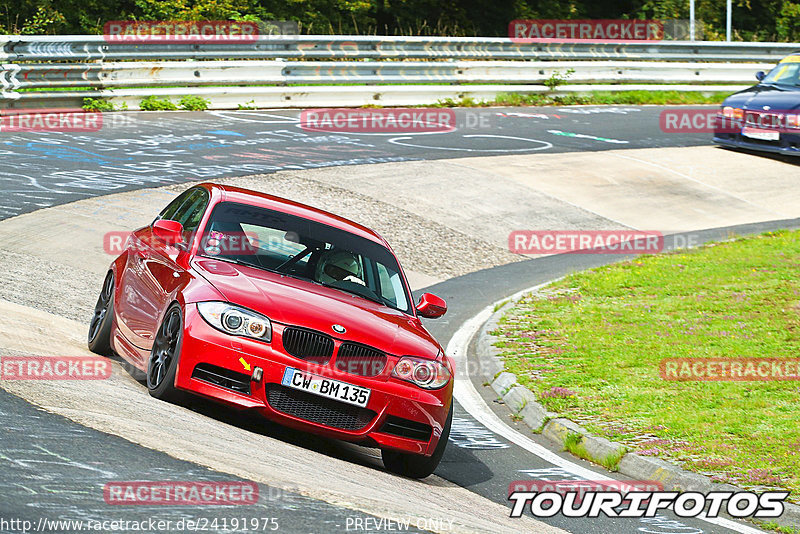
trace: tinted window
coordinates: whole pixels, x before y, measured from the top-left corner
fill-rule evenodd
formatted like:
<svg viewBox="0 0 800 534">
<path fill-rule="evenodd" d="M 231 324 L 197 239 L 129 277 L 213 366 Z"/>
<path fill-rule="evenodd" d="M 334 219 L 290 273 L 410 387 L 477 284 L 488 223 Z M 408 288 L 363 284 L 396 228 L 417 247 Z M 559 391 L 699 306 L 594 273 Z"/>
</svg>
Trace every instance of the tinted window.
<svg viewBox="0 0 800 534">
<path fill-rule="evenodd" d="M 182 224 L 185 232 L 194 232 L 198 227 L 206 208 L 208 201 L 208 192 L 204 189 L 197 189 L 189 196 L 173 218 Z"/>
<path fill-rule="evenodd" d="M 303 252 L 306 247 L 299 243 L 291 241 L 286 239 L 286 232 L 261 225 L 241 223 L 241 226 L 249 243 L 254 246 L 268 247 L 270 253 L 284 261 L 288 260 Z M 303 264 L 307 263 L 310 255 L 307 255 L 297 261 Z"/>
<path fill-rule="evenodd" d="M 200 242 L 199 254 L 211 257 L 232 260 L 258 268 L 304 279 L 362 297 L 408 313 L 410 300 L 396 259 L 386 247 L 373 241 L 330 226 L 276 211 L 232 202 L 222 202 L 216 205 L 209 219 Z"/>
<path fill-rule="evenodd" d="M 166 206 L 161 212 L 158 217 L 158 219 L 171 220 L 175 220 L 174 215 L 186 200 L 188 196 L 192 194 L 194 190 L 190 189 L 182 193 Z"/>
<path fill-rule="evenodd" d="M 207 191 L 203 188 L 191 188 L 180 195 L 165 208 L 159 216 L 159 219 L 168 220 L 173 220 L 181 223 L 184 228 L 184 233 L 187 240 L 195 230 L 196 231 L 208 203 L 209 195 Z"/>
</svg>

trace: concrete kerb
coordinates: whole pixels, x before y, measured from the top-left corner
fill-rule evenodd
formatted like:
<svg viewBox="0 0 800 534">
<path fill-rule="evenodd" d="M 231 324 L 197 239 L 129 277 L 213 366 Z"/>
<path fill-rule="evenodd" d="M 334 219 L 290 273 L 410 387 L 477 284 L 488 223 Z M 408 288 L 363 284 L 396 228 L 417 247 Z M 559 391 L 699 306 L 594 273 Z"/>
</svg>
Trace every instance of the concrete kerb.
<svg viewBox="0 0 800 534">
<path fill-rule="evenodd" d="M 519 294 L 500 305 L 479 330 L 475 342 L 475 347 L 478 359 L 478 366 L 487 382 L 512 412 L 524 422 L 533 432 L 538 433 L 565 449 L 568 436 L 580 435 L 579 443 L 592 460 L 621 457 L 616 464 L 616 470 L 634 480 L 650 480 L 662 483 L 665 490 L 710 492 L 715 491 L 746 491 L 733 485 L 713 482 L 709 477 L 685 470 L 661 459 L 644 456 L 627 451 L 625 446 L 592 434 L 576 423 L 547 410 L 536 398 L 534 393 L 518 383 L 515 375 L 505 370 L 504 362 L 500 356 L 501 350 L 494 346 L 495 339 L 490 333 L 498 329 L 499 321 L 505 312 L 523 296 Z M 800 528 L 800 506 L 786 502 L 782 517 L 771 520 L 783 527 Z"/>
<path fill-rule="evenodd" d="M 494 346 L 494 339 L 491 332 L 497 329 L 499 320 L 508 308 L 515 304 L 518 299 L 512 297 L 497 309 L 479 331 L 476 341 L 476 348 L 479 360 L 478 366 L 492 388 L 509 408 L 516 414 L 523 418 L 526 425 L 536 432 L 541 432 L 549 420 L 554 418 L 558 415 L 547 411 L 536 399 L 535 394 L 526 388 L 517 384 L 517 379 L 515 375 L 504 371 L 504 363 L 499 356 L 500 350 Z"/>
</svg>

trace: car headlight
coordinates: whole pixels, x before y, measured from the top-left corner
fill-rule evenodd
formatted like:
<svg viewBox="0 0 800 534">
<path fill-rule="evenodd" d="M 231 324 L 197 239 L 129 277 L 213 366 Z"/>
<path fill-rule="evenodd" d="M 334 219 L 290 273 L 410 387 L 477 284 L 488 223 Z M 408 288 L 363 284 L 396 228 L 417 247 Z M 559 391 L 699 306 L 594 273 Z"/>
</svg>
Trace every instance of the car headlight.
<svg viewBox="0 0 800 534">
<path fill-rule="evenodd" d="M 723 116 L 730 119 L 744 119 L 744 110 L 741 108 L 737 108 L 730 106 L 723 106 L 721 110 Z"/>
<path fill-rule="evenodd" d="M 438 389 L 446 385 L 449 381 L 451 377 L 451 373 L 444 365 L 439 362 L 406 356 L 404 356 L 396 364 L 392 372 L 392 376 L 399 379 L 413 383 L 418 386 L 425 389 Z"/>
<path fill-rule="evenodd" d="M 271 341 L 271 322 L 267 317 L 244 308 L 224 302 L 214 301 L 197 303 L 198 310 L 203 318 L 213 327 L 228 334 L 247 337 L 267 342 Z"/>
</svg>

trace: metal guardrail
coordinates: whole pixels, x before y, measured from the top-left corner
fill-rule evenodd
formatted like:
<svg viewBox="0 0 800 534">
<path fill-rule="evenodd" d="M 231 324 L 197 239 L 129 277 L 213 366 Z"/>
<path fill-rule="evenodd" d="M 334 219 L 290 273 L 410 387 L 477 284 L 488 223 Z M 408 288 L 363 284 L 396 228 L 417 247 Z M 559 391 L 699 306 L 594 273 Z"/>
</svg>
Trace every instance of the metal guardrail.
<svg viewBox="0 0 800 534">
<path fill-rule="evenodd" d="M 253 106 L 281 106 L 302 100 L 303 86 L 330 84 L 442 84 L 433 101 L 476 93 L 465 84 L 498 84 L 493 92 L 523 91 L 546 92 L 546 81 L 555 73 L 574 84 L 601 84 L 616 90 L 631 88 L 627 84 L 649 84 L 648 89 L 678 89 L 673 84 L 703 85 L 697 88 L 707 92 L 733 90 L 713 84 L 752 84 L 755 71 L 768 69 L 779 59 L 799 49 L 800 45 L 783 43 L 747 43 L 666 41 L 634 43 L 587 42 L 573 43 L 518 43 L 503 38 L 452 38 L 356 36 L 262 36 L 251 41 L 190 43 L 134 42 L 113 42 L 101 36 L 0 36 L 0 107 L 20 107 L 68 101 L 77 106 L 84 97 L 111 98 L 137 108 L 138 88 L 149 87 L 148 94 L 162 96 L 176 93 L 169 85 L 192 89 L 191 94 L 203 94 L 215 106 L 237 107 L 229 101 L 235 87 L 251 86 Z M 384 93 L 403 94 L 402 85 L 390 89 L 383 85 L 372 88 L 372 97 L 363 91 L 345 91 L 359 96 L 350 105 L 375 104 Z M 413 99 L 394 98 L 392 105 L 418 103 L 420 92 Z M 281 99 L 275 102 L 276 88 L 258 86 L 281 86 Z M 572 85 L 561 89 L 568 92 L 578 90 Z M 86 88 L 79 93 L 63 89 Z M 49 88 L 61 91 L 40 91 Z"/>
<path fill-rule="evenodd" d="M 266 85 L 358 83 L 363 84 L 410 83 L 514 83 L 543 84 L 555 73 L 562 75 L 570 71 L 568 78 L 571 83 L 702 83 L 706 84 L 741 83 L 753 80 L 755 71 L 770 69 L 771 64 L 757 64 L 641 62 L 509 62 L 485 61 L 434 62 L 368 61 L 350 62 L 266 61 L 247 61 L 204 62 L 192 61 L 83 63 L 79 64 L 24 64 L 8 65 L 2 72 L 2 84 L 11 90 L 39 88 L 63 88 L 76 87 L 111 88 L 179 85 L 189 87 L 216 85 Z"/>
<path fill-rule="evenodd" d="M 161 59 L 392 59 L 535 60 L 586 60 L 617 59 L 671 61 L 773 62 L 790 53 L 800 50 L 800 45 L 791 43 L 764 43 L 665 41 L 620 44 L 604 42 L 561 43 L 555 42 L 523 44 L 504 38 L 358 36 L 262 36 L 255 40 L 236 43 L 212 42 L 196 44 L 188 43 L 139 43 L 111 42 L 99 36 L 0 36 L 0 62 L 71 60 L 137 60 L 157 57 Z"/>
</svg>

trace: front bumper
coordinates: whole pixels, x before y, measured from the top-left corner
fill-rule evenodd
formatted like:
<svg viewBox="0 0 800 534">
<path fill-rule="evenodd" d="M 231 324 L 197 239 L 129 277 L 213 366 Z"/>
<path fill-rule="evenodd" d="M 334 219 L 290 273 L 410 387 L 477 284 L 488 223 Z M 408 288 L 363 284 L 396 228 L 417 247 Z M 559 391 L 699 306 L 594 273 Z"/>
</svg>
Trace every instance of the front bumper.
<svg viewBox="0 0 800 534">
<path fill-rule="evenodd" d="M 720 136 L 714 135 L 713 142 L 722 146 L 749 150 L 783 154 L 796 156 L 800 156 L 800 140 L 797 141 L 794 146 L 787 144 L 776 144 L 768 142 L 763 142 L 745 141 L 741 135 L 731 134 L 720 134 Z"/>
<path fill-rule="evenodd" d="M 396 360 L 390 358 L 383 372 L 378 377 L 366 377 L 343 372 L 335 368 L 333 358 L 325 365 L 318 365 L 285 353 L 282 344 L 283 325 L 273 323 L 273 339 L 269 343 L 228 335 L 210 326 L 200 315 L 195 304 L 187 304 L 184 311 L 184 332 L 175 384 L 176 388 L 210 398 L 236 408 L 254 410 L 269 419 L 285 425 L 328 437 L 373 445 L 429 456 L 436 449 L 452 399 L 452 383 L 439 390 L 428 391 L 389 376 Z M 280 386 L 286 366 L 304 370 L 318 375 L 372 389 L 365 409 Z M 263 369 L 263 376 L 260 382 L 249 380 L 255 367 Z"/>
<path fill-rule="evenodd" d="M 717 115 L 715 122 L 715 128 L 713 142 L 722 146 L 758 151 L 799 156 L 800 152 L 800 131 L 780 131 L 778 140 L 758 140 L 743 135 L 741 124 L 737 126 L 729 120 Z M 750 126 L 749 123 L 743 126 Z"/>
</svg>

